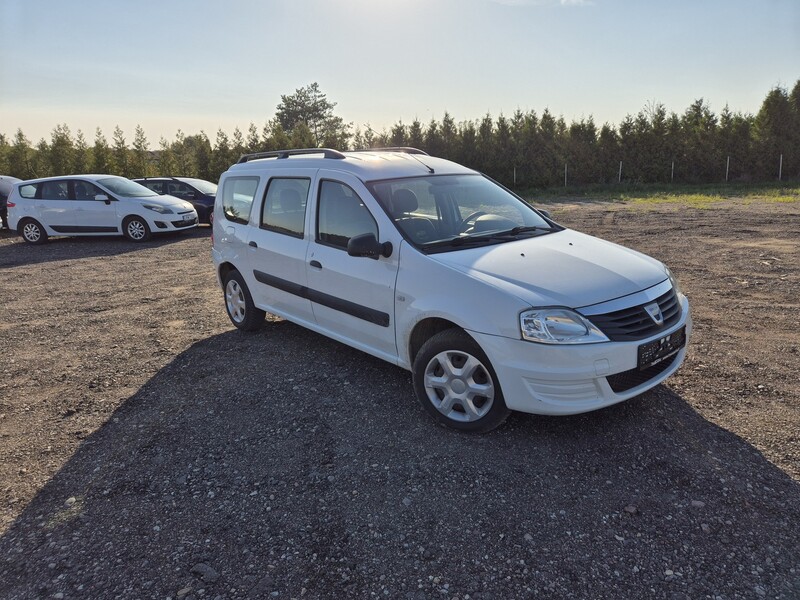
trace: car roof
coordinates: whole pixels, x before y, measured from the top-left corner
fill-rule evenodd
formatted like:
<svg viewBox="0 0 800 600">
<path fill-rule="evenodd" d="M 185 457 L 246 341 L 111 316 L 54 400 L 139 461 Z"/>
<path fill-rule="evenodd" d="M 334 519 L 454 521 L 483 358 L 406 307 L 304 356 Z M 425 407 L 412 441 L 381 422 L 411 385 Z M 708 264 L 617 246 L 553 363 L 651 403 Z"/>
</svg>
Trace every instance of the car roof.
<svg viewBox="0 0 800 600">
<path fill-rule="evenodd" d="M 126 179 L 120 176 L 107 174 L 80 174 L 78 175 L 72 175 L 54 176 L 34 179 L 26 180 L 21 183 L 30 184 L 58 180 L 85 180 L 96 181 L 109 178 L 115 178 Z"/>
<path fill-rule="evenodd" d="M 347 152 L 327 151 L 323 149 L 300 150 L 295 156 L 291 151 L 286 151 L 286 156 L 267 156 L 281 153 L 267 153 L 244 156 L 240 162 L 230 167 L 228 173 L 243 174 L 275 169 L 310 168 L 344 171 L 353 174 L 364 182 L 429 175 L 456 174 L 477 174 L 473 170 L 448 160 L 417 152 L 369 150 L 365 151 Z"/>
</svg>

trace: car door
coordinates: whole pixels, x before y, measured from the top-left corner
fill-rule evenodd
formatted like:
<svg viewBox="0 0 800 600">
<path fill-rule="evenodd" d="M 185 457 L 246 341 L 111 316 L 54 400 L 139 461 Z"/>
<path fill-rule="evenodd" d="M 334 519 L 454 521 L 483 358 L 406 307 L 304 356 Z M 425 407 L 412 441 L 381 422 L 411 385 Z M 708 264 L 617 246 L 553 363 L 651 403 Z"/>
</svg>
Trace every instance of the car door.
<svg viewBox="0 0 800 600">
<path fill-rule="evenodd" d="M 293 169 L 289 172 L 271 176 L 267 182 L 265 193 L 255 220 L 255 226 L 250 227 L 248 239 L 248 263 L 256 283 L 251 289 L 254 302 L 270 311 L 300 323 L 314 326 L 314 314 L 307 295 L 306 256 L 308 244 L 307 229 L 307 210 L 309 193 L 316 173 L 314 169 Z"/>
<path fill-rule="evenodd" d="M 398 250 L 401 238 L 363 184 L 355 177 L 345 173 L 320 171 L 316 197 L 314 227 L 307 254 L 308 288 L 317 325 L 333 336 L 372 354 L 393 362 L 397 361 L 397 348 L 395 336 L 394 292 L 398 268 Z M 394 250 L 389 257 L 370 258 L 349 256 L 346 250 L 350 237 L 371 232 L 379 242 L 390 242 Z"/>
<path fill-rule="evenodd" d="M 89 181 L 83 180 L 71 180 L 72 187 L 71 202 L 74 208 L 76 232 L 89 233 L 109 233 L 120 232 L 119 217 L 117 213 L 117 200 L 113 199 L 108 193 Z M 98 196 L 106 198 L 98 200 Z"/>
<path fill-rule="evenodd" d="M 36 202 L 37 212 L 43 225 L 58 233 L 74 233 L 76 224 L 74 211 L 69 196 L 69 180 L 48 180 L 40 183 Z"/>
</svg>

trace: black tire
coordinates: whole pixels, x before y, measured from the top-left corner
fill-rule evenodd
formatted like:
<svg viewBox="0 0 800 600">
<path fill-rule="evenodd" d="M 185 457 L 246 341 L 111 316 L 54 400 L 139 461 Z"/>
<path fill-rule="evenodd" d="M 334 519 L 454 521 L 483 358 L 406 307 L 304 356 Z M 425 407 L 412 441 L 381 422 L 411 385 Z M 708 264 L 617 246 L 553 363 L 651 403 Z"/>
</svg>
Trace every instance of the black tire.
<svg viewBox="0 0 800 600">
<path fill-rule="evenodd" d="M 124 219 L 123 224 L 123 233 L 128 240 L 138 243 L 148 241 L 151 236 L 151 231 L 147 223 L 142 217 L 136 216 L 129 216 Z"/>
<path fill-rule="evenodd" d="M 41 224 L 32 219 L 23 219 L 18 225 L 18 233 L 28 244 L 38 245 L 46 243 L 48 240 L 48 235 Z"/>
<path fill-rule="evenodd" d="M 464 331 L 456 328 L 439 332 L 427 340 L 414 359 L 412 372 L 414 389 L 418 399 L 429 413 L 441 423 L 457 430 L 481 433 L 488 432 L 502 424 L 510 413 L 506 406 L 496 373 L 487 357 L 476 341 Z M 448 369 L 444 369 L 445 362 Z"/>
<path fill-rule="evenodd" d="M 266 313 L 255 306 L 248 288 L 241 275 L 238 271 L 234 270 L 227 274 L 224 280 L 223 294 L 227 313 L 234 326 L 243 331 L 256 331 L 262 327 Z"/>
</svg>

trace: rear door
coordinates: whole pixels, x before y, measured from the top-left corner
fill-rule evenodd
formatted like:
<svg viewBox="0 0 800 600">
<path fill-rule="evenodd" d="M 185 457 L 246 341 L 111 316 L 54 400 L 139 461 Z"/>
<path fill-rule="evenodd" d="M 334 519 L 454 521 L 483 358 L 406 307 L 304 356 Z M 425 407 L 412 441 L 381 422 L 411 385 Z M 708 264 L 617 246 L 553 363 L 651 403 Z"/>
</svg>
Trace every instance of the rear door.
<svg viewBox="0 0 800 600">
<path fill-rule="evenodd" d="M 42 224 L 59 233 L 74 233 L 76 224 L 74 208 L 69 198 L 69 180 L 52 180 L 40 182 L 37 197 L 35 201 L 38 214 Z"/>
<path fill-rule="evenodd" d="M 393 362 L 397 360 L 394 317 L 394 293 L 398 267 L 398 251 L 401 239 L 395 227 L 388 220 L 364 185 L 355 177 L 345 173 L 320 171 L 317 185 L 313 232 L 307 253 L 308 288 L 317 324 L 333 336 L 372 354 Z M 347 243 L 352 236 L 371 232 L 379 242 L 390 242 L 393 246 L 392 255 L 378 259 L 350 256 L 347 252 Z"/>
<path fill-rule="evenodd" d="M 270 175 L 258 213 L 254 215 L 255 226 L 250 227 L 248 239 L 248 261 L 252 275 L 256 282 L 251 289 L 255 303 L 269 311 L 304 324 L 314 324 L 314 315 L 307 293 L 306 256 L 308 244 L 307 210 L 309 195 L 317 171 L 313 169 L 292 169 L 281 174 Z"/>
</svg>

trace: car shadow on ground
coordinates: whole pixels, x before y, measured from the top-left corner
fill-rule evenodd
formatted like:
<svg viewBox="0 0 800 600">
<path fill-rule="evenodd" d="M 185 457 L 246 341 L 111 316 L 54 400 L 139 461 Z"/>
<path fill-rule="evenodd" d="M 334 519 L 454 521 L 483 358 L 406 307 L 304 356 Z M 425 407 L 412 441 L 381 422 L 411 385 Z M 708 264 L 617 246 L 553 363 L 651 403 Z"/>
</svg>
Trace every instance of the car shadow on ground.
<svg viewBox="0 0 800 600">
<path fill-rule="evenodd" d="M 555 418 L 514 415 L 505 426 L 485 436 L 462 434 L 437 426 L 413 398 L 409 373 L 286 322 L 270 322 L 258 334 L 223 333 L 192 345 L 137 391 L 82 446 L 27 506 L 0 540 L 0 585 L 5 597 L 240 598 L 366 598 L 373 594 L 393 598 L 517 598 L 541 594 L 551 598 L 799 597 L 800 575 L 796 572 L 800 534 L 800 486 L 742 439 L 702 418 L 681 398 L 663 386 L 629 402 L 583 416 Z"/>
<path fill-rule="evenodd" d="M 0 268 L 31 265 L 70 259 L 121 255 L 177 243 L 187 238 L 204 237 L 210 238 L 211 230 L 209 226 L 200 226 L 190 230 L 154 235 L 147 242 L 135 243 L 121 236 L 51 237 L 47 243 L 40 245 L 28 244 L 14 232 L 7 230 L 0 230 Z"/>
</svg>

